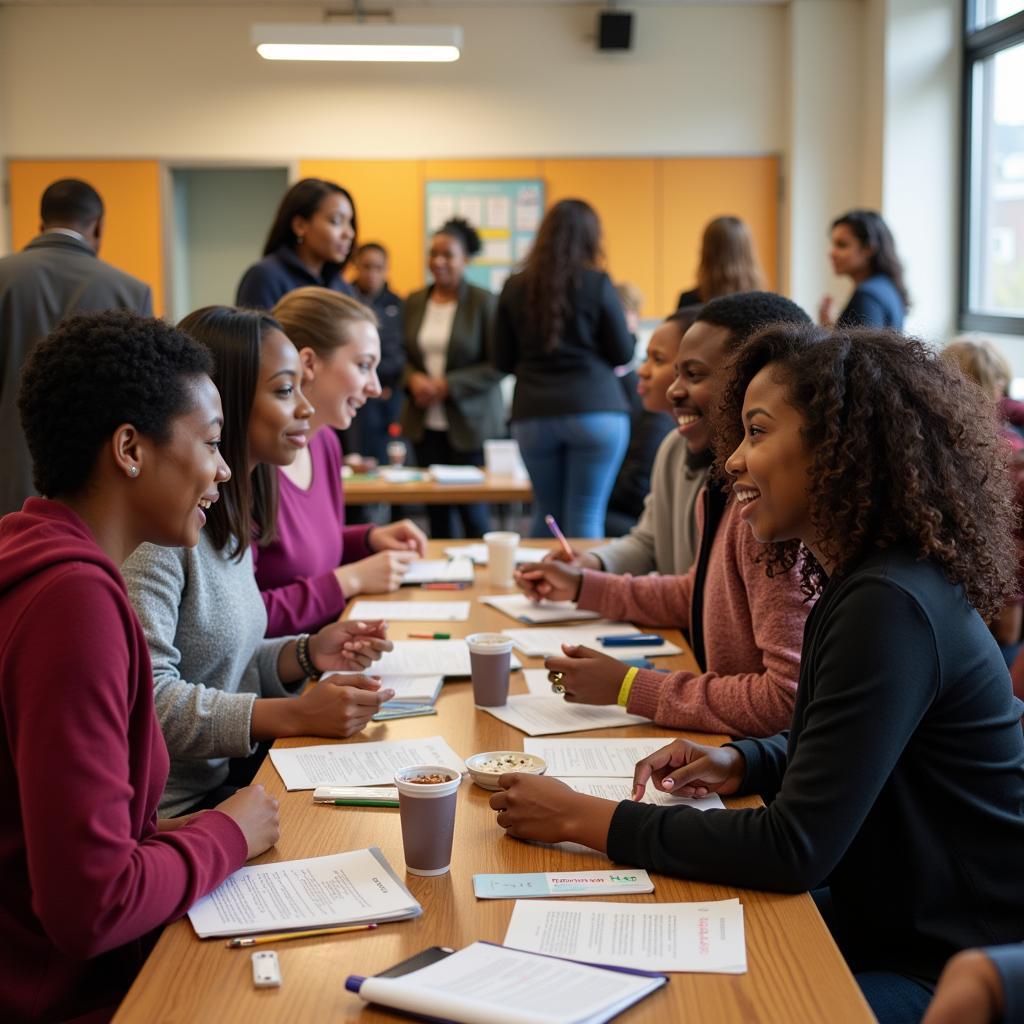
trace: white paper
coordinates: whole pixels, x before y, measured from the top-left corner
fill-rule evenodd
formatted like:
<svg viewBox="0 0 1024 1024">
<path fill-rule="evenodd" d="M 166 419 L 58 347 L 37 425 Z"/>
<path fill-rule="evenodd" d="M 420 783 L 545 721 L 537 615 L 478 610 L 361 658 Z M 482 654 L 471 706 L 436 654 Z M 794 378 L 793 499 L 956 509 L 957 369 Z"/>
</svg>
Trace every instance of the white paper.
<svg viewBox="0 0 1024 1024">
<path fill-rule="evenodd" d="M 369 621 L 383 620 L 423 622 L 450 622 L 467 621 L 469 617 L 470 603 L 464 600 L 438 601 L 402 601 L 398 602 L 359 600 L 351 607 L 350 619 Z"/>
<path fill-rule="evenodd" d="M 482 596 L 478 599 L 484 603 L 520 622 L 535 623 L 568 622 L 572 621 L 602 619 L 598 613 L 578 609 L 573 602 L 560 602 L 542 601 L 539 605 L 523 594 Z"/>
<path fill-rule="evenodd" d="M 414 972 L 394 978 L 367 977 L 360 987 L 359 998 L 424 1017 L 476 1024 L 592 1024 L 607 1021 L 665 983 L 665 979 L 609 972 L 583 964 L 577 964 L 478 942 Z"/>
<path fill-rule="evenodd" d="M 597 624 L 581 625 L 557 628 L 508 629 L 501 631 L 513 639 L 518 649 L 527 656 L 563 655 L 562 644 L 567 643 L 581 645 L 622 660 L 683 654 L 681 648 L 667 641 L 660 645 L 648 644 L 623 647 L 604 647 L 598 637 L 605 636 L 638 634 L 644 631 L 628 623 L 601 622 Z"/>
<path fill-rule="evenodd" d="M 405 675 L 386 674 L 381 676 L 381 689 L 394 689 L 395 695 L 391 700 L 401 703 L 433 704 L 443 683 L 443 678 L 440 674 L 428 675 L 409 674 Z M 332 672 L 324 674 L 323 678 L 356 676 L 364 673 L 352 672 Z M 371 669 L 368 674 L 380 675 Z"/>
<path fill-rule="evenodd" d="M 211 893 L 197 902 L 187 913 L 198 937 L 243 935 L 272 930 L 291 930 L 388 920 L 419 915 L 421 908 L 397 877 L 377 847 L 308 859 L 242 867 Z"/>
<path fill-rule="evenodd" d="M 484 471 L 478 467 L 465 465 L 430 464 L 429 471 L 431 476 L 437 484 L 479 484 L 484 483 L 486 479 Z"/>
<path fill-rule="evenodd" d="M 617 705 L 589 705 L 566 702 L 563 698 L 552 694 L 548 683 L 548 695 L 512 695 L 504 707 L 485 707 L 484 711 L 530 736 L 536 736 L 649 723 L 649 719 L 629 713 Z"/>
<path fill-rule="evenodd" d="M 481 197 L 477 196 L 460 196 L 458 200 L 458 215 L 463 218 L 469 221 L 471 225 L 477 227 L 481 226 L 483 214 L 483 202 Z"/>
<path fill-rule="evenodd" d="M 444 549 L 444 553 L 451 558 L 456 558 L 462 556 L 470 558 L 477 565 L 488 565 L 488 553 L 486 544 L 480 543 L 470 544 L 454 545 Z M 551 548 L 539 547 L 519 546 L 516 552 L 515 559 L 517 564 L 541 561 Z"/>
<path fill-rule="evenodd" d="M 742 907 L 737 899 L 699 903 L 647 904 L 557 900 L 517 900 L 503 944 L 516 948 L 594 963 L 638 969 L 675 972 L 746 973 L 746 957 Z"/>
<path fill-rule="evenodd" d="M 511 239 L 506 237 L 484 239 L 481 259 L 501 263 L 509 263 L 512 259 L 512 252 Z"/>
<path fill-rule="evenodd" d="M 420 584 L 434 582 L 474 582 L 474 565 L 469 557 L 455 557 L 446 559 L 425 559 L 416 561 L 410 564 L 402 580 L 403 584 Z"/>
<path fill-rule="evenodd" d="M 529 694 L 537 696 L 553 696 L 553 692 L 551 688 L 551 683 L 548 677 L 548 670 L 544 669 L 523 669 L 523 678 Z"/>
<path fill-rule="evenodd" d="M 650 737 L 619 739 L 604 738 L 562 739 L 525 738 L 524 751 L 542 757 L 547 763 L 547 774 L 555 777 L 622 778 L 632 779 L 636 763 L 671 742 L 671 736 L 667 734 L 663 737 Z"/>
<path fill-rule="evenodd" d="M 430 231 L 436 231 L 448 220 L 455 215 L 455 197 L 450 195 L 435 195 L 430 198 L 428 206 L 428 222 Z"/>
<path fill-rule="evenodd" d="M 398 770 L 414 765 L 440 765 L 461 772 L 465 771 L 464 762 L 440 736 L 419 739 L 329 744 L 301 747 L 273 748 L 269 755 L 288 791 L 312 789 L 322 786 L 368 786 L 391 785 Z"/>
<path fill-rule="evenodd" d="M 496 228 L 509 229 L 511 225 L 511 204 L 508 196 L 491 196 L 486 198 L 486 204 L 484 226 L 488 228 Z"/>
<path fill-rule="evenodd" d="M 631 798 L 632 780 L 621 778 L 580 778 L 564 777 L 560 780 L 577 792 L 609 800 L 620 801 Z M 662 806 L 687 806 L 697 810 L 724 809 L 725 805 L 719 795 L 714 793 L 702 798 L 694 798 L 677 796 L 663 792 L 654 788 L 649 782 L 642 802 Z"/>
<path fill-rule="evenodd" d="M 441 675 L 447 677 L 468 677 L 472 674 L 468 647 L 464 639 L 445 640 L 415 640 L 395 641 L 393 650 L 386 653 L 367 670 L 369 674 L 385 676 L 392 675 Z M 513 670 L 520 668 L 522 664 L 513 653 L 510 664 Z"/>
</svg>

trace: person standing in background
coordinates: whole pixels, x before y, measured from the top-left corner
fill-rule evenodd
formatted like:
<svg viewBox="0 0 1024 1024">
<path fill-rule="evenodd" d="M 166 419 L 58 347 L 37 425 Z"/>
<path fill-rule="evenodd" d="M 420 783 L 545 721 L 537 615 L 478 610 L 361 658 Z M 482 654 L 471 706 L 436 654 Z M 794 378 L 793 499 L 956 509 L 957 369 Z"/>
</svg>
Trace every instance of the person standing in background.
<svg viewBox="0 0 1024 1024">
<path fill-rule="evenodd" d="M 469 262 L 482 246 L 478 234 L 468 222 L 458 217 L 445 223 L 433 237 L 428 260 L 434 284 L 406 298 L 403 323 L 407 360 L 403 381 L 408 397 L 402 412 L 403 433 L 413 442 L 420 466 L 441 463 L 483 466 L 483 441 L 505 435 L 504 411 L 499 386 L 503 375 L 492 365 L 491 334 L 495 297 L 490 291 L 470 284 L 464 275 Z M 467 537 L 479 537 L 490 528 L 487 505 L 477 504 L 427 506 L 432 538 L 457 537 L 460 521 Z"/>
<path fill-rule="evenodd" d="M 17 392 L 21 370 L 33 347 L 67 315 L 116 308 L 152 315 L 152 296 L 148 285 L 97 258 L 103 236 L 104 210 L 102 199 L 92 186 L 77 179 L 60 179 L 42 193 L 40 233 L 22 252 L 0 259 L 0 436 L 5 440 L 0 453 L 0 515 L 19 510 L 26 498 L 36 494 L 32 480 L 31 463 L 17 409 Z"/>
<path fill-rule="evenodd" d="M 387 250 L 376 241 L 360 245 L 353 257 L 356 274 L 351 283 L 354 297 L 373 310 L 377 317 L 381 351 L 377 374 L 381 388 L 380 397 L 369 399 L 349 428 L 339 433 L 345 451 L 375 458 L 380 463 L 387 463 L 388 427 L 399 420 L 401 409 L 401 391 L 399 385 L 405 365 L 405 349 L 402 327 L 403 302 L 389 287 L 387 281 L 389 259 Z"/>
<path fill-rule="evenodd" d="M 352 295 L 354 290 L 341 276 L 355 241 L 357 224 L 354 201 L 348 191 L 333 182 L 307 177 L 289 188 L 279 205 L 263 251 L 263 259 L 247 268 L 237 288 L 236 306 L 269 310 L 284 294 L 298 287 L 314 285 Z"/>
<path fill-rule="evenodd" d="M 519 446 L 535 492 L 531 537 L 550 536 L 543 517 L 553 514 L 568 537 L 595 538 L 603 536 L 608 499 L 629 441 L 629 405 L 613 369 L 631 361 L 635 342 L 626 325 L 622 305 L 607 274 L 597 268 L 601 258 L 601 224 L 595 211 L 580 199 L 558 201 L 545 215 L 523 270 L 508 279 L 499 300 L 495 328 L 495 362 L 500 371 L 517 375 L 512 412 L 512 433 Z"/>
<path fill-rule="evenodd" d="M 890 230 L 880 215 L 872 210 L 853 209 L 838 218 L 831 225 L 831 247 L 830 258 L 835 275 L 851 277 L 855 285 L 854 291 L 838 318 L 833 318 L 833 298 L 825 295 L 819 307 L 819 323 L 826 327 L 885 327 L 902 330 L 906 312 L 909 307 L 909 297 L 904 281 L 904 271 Z"/>
<path fill-rule="evenodd" d="M 766 278 L 756 255 L 751 234 L 746 224 L 739 218 L 730 215 L 718 217 L 709 222 L 703 233 L 696 287 L 680 294 L 676 308 L 701 304 L 721 296 L 741 292 L 766 290 Z"/>
</svg>

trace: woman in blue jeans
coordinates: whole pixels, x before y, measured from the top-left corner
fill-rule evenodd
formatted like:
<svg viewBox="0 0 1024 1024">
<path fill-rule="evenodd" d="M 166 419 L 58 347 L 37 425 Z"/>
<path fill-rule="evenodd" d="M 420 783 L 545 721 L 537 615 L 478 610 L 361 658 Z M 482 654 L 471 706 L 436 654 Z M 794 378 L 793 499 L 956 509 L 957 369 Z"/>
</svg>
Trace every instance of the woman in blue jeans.
<svg viewBox="0 0 1024 1024">
<path fill-rule="evenodd" d="M 499 299 L 494 333 L 494 361 L 499 370 L 517 375 L 512 411 L 512 435 L 518 442 L 534 488 L 534 514 L 531 531 L 533 537 L 547 536 L 543 516 L 553 514 L 568 537 L 603 537 L 606 505 L 629 441 L 628 403 L 613 369 L 630 361 L 635 343 L 626 326 L 623 309 L 608 276 L 597 268 L 601 258 L 601 226 L 595 211 L 582 200 L 562 200 L 546 214 L 523 270 L 508 280 Z"/>
</svg>

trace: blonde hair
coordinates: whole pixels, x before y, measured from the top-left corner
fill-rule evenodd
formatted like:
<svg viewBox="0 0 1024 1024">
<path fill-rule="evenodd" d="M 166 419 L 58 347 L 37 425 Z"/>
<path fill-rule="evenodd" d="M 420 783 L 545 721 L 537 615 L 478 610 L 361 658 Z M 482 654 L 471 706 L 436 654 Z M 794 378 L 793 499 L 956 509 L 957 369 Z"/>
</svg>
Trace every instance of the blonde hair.
<svg viewBox="0 0 1024 1024">
<path fill-rule="evenodd" d="M 272 313 L 297 349 L 309 348 L 322 358 L 327 358 L 337 349 L 349 343 L 348 328 L 355 323 L 367 323 L 379 328 L 379 321 L 373 310 L 347 295 L 323 287 L 308 286 L 296 289 L 283 296 L 273 308 Z"/>
<path fill-rule="evenodd" d="M 987 395 L 998 397 L 1003 395 L 1012 378 L 1012 371 L 1008 363 L 992 342 L 983 338 L 957 337 L 942 350 L 942 357 L 947 361 L 958 366 L 963 374 L 980 385 Z"/>
<path fill-rule="evenodd" d="M 766 289 L 766 279 L 755 252 L 751 235 L 745 223 L 735 216 L 721 216 L 709 222 L 704 231 L 697 277 L 697 288 L 702 304 L 723 295 L 751 291 L 762 291 Z"/>
<path fill-rule="evenodd" d="M 644 298 L 642 293 L 636 285 L 629 282 L 622 282 L 615 285 L 615 290 L 622 305 L 626 311 L 639 314 L 643 304 Z"/>
</svg>

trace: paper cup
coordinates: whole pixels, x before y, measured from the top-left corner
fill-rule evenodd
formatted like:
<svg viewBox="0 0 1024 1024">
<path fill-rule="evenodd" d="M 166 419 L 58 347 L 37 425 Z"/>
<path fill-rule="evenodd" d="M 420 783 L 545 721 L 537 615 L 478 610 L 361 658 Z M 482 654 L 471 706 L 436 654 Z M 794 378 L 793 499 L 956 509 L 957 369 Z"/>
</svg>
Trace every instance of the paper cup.
<svg viewBox="0 0 1024 1024">
<path fill-rule="evenodd" d="M 394 779 L 399 795 L 400 815 L 406 868 L 409 873 L 422 876 L 436 876 L 448 872 L 450 867 L 458 790 L 462 780 L 461 774 L 454 769 L 435 765 L 419 765 L 405 768 L 396 773 Z M 437 783 L 419 783 L 408 781 L 419 776 L 441 775 L 446 781 Z"/>
<path fill-rule="evenodd" d="M 500 633 L 476 633 L 466 638 L 470 654 L 472 683 L 475 703 L 477 707 L 496 707 L 505 705 L 508 697 L 512 643 L 510 638 Z"/>
<path fill-rule="evenodd" d="M 488 576 L 491 586 L 510 587 L 514 585 L 515 556 L 520 540 L 520 534 L 509 531 L 494 531 L 483 534 L 483 539 L 488 549 Z"/>
</svg>

